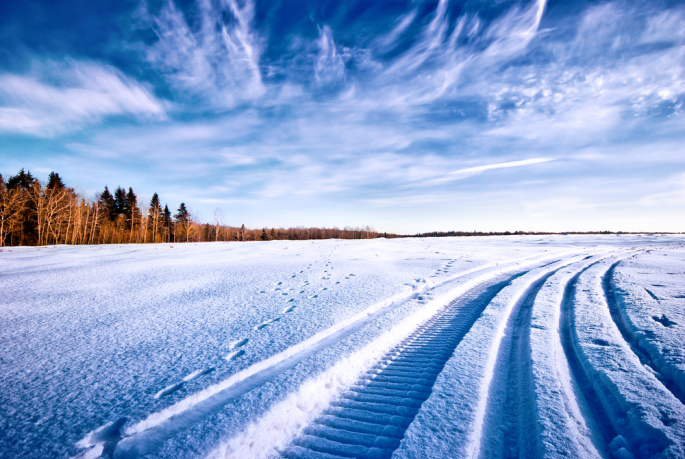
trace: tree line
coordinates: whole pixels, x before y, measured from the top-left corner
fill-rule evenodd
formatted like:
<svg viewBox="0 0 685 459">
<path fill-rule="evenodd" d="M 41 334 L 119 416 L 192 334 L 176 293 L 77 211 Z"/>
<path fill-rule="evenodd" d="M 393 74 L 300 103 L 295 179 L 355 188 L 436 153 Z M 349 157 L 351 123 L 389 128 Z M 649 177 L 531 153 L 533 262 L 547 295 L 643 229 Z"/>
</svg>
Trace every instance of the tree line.
<svg viewBox="0 0 685 459">
<path fill-rule="evenodd" d="M 163 207 L 158 194 L 154 193 L 148 205 L 143 205 L 132 188 L 117 187 L 112 194 L 107 186 L 92 200 L 82 197 L 72 188 L 66 186 L 58 173 L 51 172 L 45 185 L 28 171 L 22 170 L 5 180 L 0 173 L 0 246 L 66 244 L 152 243 L 169 242 L 246 241 L 283 239 L 294 240 L 339 238 L 344 239 L 365 239 L 391 235 L 376 232 L 368 228 L 273 228 L 249 229 L 242 225 L 238 227 L 223 224 L 218 220 L 211 224 L 194 221 L 186 205 L 183 201 L 173 214 L 166 203 Z"/>
</svg>

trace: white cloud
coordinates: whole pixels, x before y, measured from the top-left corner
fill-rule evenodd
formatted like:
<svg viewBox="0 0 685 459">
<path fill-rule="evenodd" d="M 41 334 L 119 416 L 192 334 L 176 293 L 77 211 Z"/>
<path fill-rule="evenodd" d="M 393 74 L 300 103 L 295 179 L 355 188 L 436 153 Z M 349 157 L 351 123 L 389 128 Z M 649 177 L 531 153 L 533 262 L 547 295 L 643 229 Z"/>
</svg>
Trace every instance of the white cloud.
<svg viewBox="0 0 685 459">
<path fill-rule="evenodd" d="M 345 75 L 345 64 L 342 57 L 338 51 L 331 28 L 325 24 L 320 30 L 318 42 L 319 51 L 315 63 L 314 72 L 315 70 L 315 78 L 318 83 L 323 85 L 335 83 L 344 79 Z"/>
<path fill-rule="evenodd" d="M 515 160 L 500 162 L 484 164 L 456 169 L 439 175 L 428 180 L 422 182 L 422 186 L 434 186 L 454 181 L 463 179 L 486 172 L 494 170 L 526 167 L 550 162 L 555 160 L 555 158 L 545 157 L 535 157 L 519 160 Z"/>
<path fill-rule="evenodd" d="M 63 63 L 51 62 L 43 62 L 35 65 L 32 72 L 24 75 L 12 74 L 0 74 L 0 130 L 12 132 L 21 132 L 41 136 L 49 136 L 75 129 L 88 124 L 95 123 L 108 116 L 117 115 L 130 115 L 143 118 L 164 119 L 166 111 L 165 103 L 157 98 L 143 85 L 110 66 L 89 62 L 72 60 Z"/>
<path fill-rule="evenodd" d="M 230 108 L 242 102 L 259 99 L 266 92 L 260 68 L 261 49 L 258 36 L 252 29 L 254 14 L 254 5 L 252 1 L 238 2 L 234 0 L 202 0 L 198 2 L 199 28 L 192 29 L 182 11 L 176 7 L 174 0 L 168 0 L 159 13 L 154 15 L 145 10 L 141 15 L 144 21 L 152 24 L 158 40 L 147 49 L 147 60 L 163 71 L 176 88 L 202 98 L 209 105 L 221 108 Z"/>
</svg>

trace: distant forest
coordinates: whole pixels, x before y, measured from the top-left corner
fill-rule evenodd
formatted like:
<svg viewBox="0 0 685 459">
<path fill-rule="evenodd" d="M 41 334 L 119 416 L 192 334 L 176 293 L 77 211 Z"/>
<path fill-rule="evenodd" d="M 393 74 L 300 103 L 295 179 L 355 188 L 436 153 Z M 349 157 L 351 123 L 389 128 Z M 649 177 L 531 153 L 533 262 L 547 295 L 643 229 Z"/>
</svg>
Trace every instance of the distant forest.
<svg viewBox="0 0 685 459">
<path fill-rule="evenodd" d="M 156 243 L 163 242 L 242 241 L 285 239 L 294 240 L 339 238 L 344 239 L 365 239 L 393 236 L 386 233 L 379 233 L 367 228 L 274 228 L 248 229 L 243 225 L 239 227 L 227 226 L 218 221 L 211 224 L 195 222 L 188 208 L 184 202 L 172 213 L 167 204 L 163 205 L 157 193 L 153 194 L 148 205 L 141 204 L 133 189 L 118 187 L 112 193 L 107 187 L 92 200 L 80 196 L 71 188 L 65 185 L 59 174 L 53 171 L 49 175 L 47 183 L 43 184 L 28 171 L 22 170 L 5 180 L 0 174 L 0 246 L 64 244 Z"/>
</svg>

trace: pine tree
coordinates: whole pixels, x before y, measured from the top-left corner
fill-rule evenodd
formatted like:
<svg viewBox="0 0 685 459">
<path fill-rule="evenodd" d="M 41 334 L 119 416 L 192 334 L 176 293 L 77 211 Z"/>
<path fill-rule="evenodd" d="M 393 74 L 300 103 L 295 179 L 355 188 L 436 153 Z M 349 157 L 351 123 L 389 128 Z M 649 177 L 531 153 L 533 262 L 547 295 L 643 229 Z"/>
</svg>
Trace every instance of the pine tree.
<svg viewBox="0 0 685 459">
<path fill-rule="evenodd" d="M 157 193 L 154 193 L 151 199 L 148 214 L 149 229 L 150 229 L 152 236 L 152 242 L 157 242 L 157 237 L 159 233 L 160 222 L 162 214 L 162 210 L 159 197 Z"/>
<path fill-rule="evenodd" d="M 189 240 L 190 218 L 190 214 L 186 207 L 185 203 L 182 201 L 179 207 L 175 216 L 175 220 L 177 227 L 180 227 L 182 232 L 181 235 L 187 241 Z"/>
<path fill-rule="evenodd" d="M 6 185 L 9 190 L 17 189 L 20 188 L 28 191 L 32 189 L 34 185 L 37 181 L 32 175 L 30 171 L 26 171 L 22 168 L 15 176 L 11 176 L 8 180 Z"/>
<path fill-rule="evenodd" d="M 59 174 L 53 171 L 49 174 L 48 183 L 46 188 L 49 190 L 60 190 L 64 188 L 65 188 L 65 186 Z"/>
<path fill-rule="evenodd" d="M 169 211 L 168 205 L 165 204 L 163 212 L 162 221 L 163 226 L 165 231 L 165 238 L 168 243 L 172 240 L 173 230 L 173 223 L 170 210 Z"/>
<path fill-rule="evenodd" d="M 98 201 L 99 206 L 101 214 L 113 222 L 116 217 L 115 210 L 115 202 L 114 198 L 109 190 L 107 186 L 105 186 L 104 191 L 100 195 Z"/>
<path fill-rule="evenodd" d="M 263 228 L 262 231 L 260 238 L 262 241 L 266 241 L 270 240 L 269 236 L 266 231 L 266 228 Z"/>
<path fill-rule="evenodd" d="M 8 191 L 14 196 L 15 208 L 11 234 L 10 235 L 11 243 L 21 245 L 32 245 L 37 243 L 38 239 L 38 199 L 42 193 L 40 182 L 31 175 L 30 171 L 26 171 L 22 168 L 17 174 L 8 178 L 6 186 Z"/>
<path fill-rule="evenodd" d="M 116 217 L 115 218 L 123 217 L 125 221 L 130 220 L 131 208 L 126 190 L 120 187 L 118 187 L 115 191 L 114 197 L 113 212 Z"/>
</svg>

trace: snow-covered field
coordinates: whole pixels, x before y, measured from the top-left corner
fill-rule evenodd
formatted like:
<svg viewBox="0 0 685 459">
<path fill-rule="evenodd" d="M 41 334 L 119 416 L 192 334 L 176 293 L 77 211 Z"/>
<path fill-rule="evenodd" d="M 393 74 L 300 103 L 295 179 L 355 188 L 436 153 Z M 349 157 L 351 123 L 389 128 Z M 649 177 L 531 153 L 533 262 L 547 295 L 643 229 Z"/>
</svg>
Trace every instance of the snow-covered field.
<svg viewBox="0 0 685 459">
<path fill-rule="evenodd" d="M 428 457 L 685 457 L 685 238 L 674 236 L 552 236 L 242 243 L 23 248 L 4 248 L 0 252 L 0 458 L 93 457 L 283 457 L 296 458 L 371 457 L 423 458 Z"/>
</svg>

